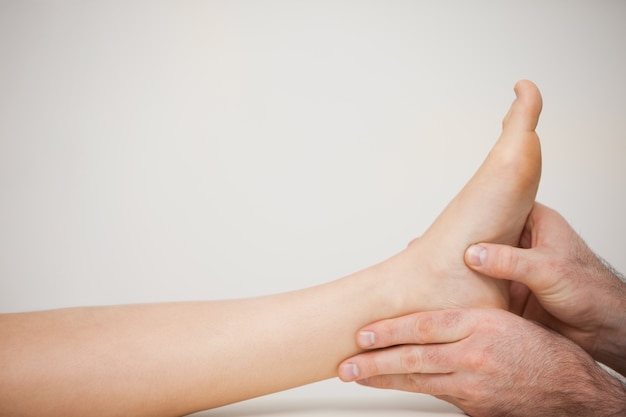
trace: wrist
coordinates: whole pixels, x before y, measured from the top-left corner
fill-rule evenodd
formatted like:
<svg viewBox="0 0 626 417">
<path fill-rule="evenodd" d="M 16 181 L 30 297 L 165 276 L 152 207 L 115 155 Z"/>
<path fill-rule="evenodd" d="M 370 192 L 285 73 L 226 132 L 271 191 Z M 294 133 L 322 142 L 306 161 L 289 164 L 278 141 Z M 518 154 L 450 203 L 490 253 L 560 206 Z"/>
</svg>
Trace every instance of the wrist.
<svg viewBox="0 0 626 417">
<path fill-rule="evenodd" d="M 626 305 L 624 305 L 621 310 L 619 315 L 609 318 L 609 324 L 602 333 L 597 337 L 593 354 L 594 359 L 604 364 L 624 376 L 626 376 L 626 358 L 623 353 L 626 352 Z"/>
<path fill-rule="evenodd" d="M 570 398 L 567 404 L 561 404 L 563 411 L 567 410 L 564 416 L 578 415 L 579 416 L 600 416 L 613 417 L 626 415 L 626 387 L 622 381 L 609 373 L 598 364 L 593 363 L 583 367 L 584 371 L 578 375 L 579 378 L 574 386 L 577 387 L 572 391 L 578 391 L 577 398 Z"/>
<path fill-rule="evenodd" d="M 606 415 L 610 417 L 626 415 L 626 385 L 624 381 L 616 378 L 606 372 L 608 378 L 607 389 L 601 394 L 605 396 L 605 400 L 607 403 Z"/>
<path fill-rule="evenodd" d="M 594 346 L 594 350 L 591 355 L 598 361 L 608 366 L 622 375 L 626 376 L 626 358 L 623 353 L 626 352 L 626 284 L 612 268 L 608 267 L 606 272 L 612 285 L 612 291 L 611 302 L 604 306 L 607 312 L 606 319 L 604 325 L 598 333 Z"/>
</svg>

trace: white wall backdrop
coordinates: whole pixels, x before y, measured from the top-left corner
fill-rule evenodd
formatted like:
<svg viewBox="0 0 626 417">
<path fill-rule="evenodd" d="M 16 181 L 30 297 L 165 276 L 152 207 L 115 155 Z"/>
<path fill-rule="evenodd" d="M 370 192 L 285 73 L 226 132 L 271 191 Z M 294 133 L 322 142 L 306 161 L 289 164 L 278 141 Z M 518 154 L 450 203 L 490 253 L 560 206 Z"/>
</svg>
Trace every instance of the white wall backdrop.
<svg viewBox="0 0 626 417">
<path fill-rule="evenodd" d="M 598 253 L 624 273 L 626 224 L 626 2 L 622 1 L 153 1 L 0 1 L 0 312 L 7 312 L 84 305 L 241 297 L 293 289 L 325 282 L 384 259 L 423 232 L 476 169 L 499 134 L 500 122 L 514 96 L 511 88 L 520 77 L 535 80 L 544 94 L 544 110 L 539 129 L 544 151 L 544 171 L 538 199 L 560 211 Z"/>
</svg>

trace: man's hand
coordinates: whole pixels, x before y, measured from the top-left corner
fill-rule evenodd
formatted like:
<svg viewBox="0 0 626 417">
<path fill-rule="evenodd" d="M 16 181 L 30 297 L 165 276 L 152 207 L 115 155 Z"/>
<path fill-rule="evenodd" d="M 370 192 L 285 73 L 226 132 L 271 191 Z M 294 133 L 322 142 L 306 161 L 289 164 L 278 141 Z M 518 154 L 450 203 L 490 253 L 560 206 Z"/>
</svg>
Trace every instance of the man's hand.
<svg viewBox="0 0 626 417">
<path fill-rule="evenodd" d="M 601 261 L 575 232 L 563 217 L 553 210 L 537 203 L 529 216 L 521 241 L 522 249 L 502 245 L 483 243 L 471 246 L 465 253 L 466 264 L 476 271 L 494 278 L 514 280 L 511 290 L 511 310 L 529 319 L 537 321 L 555 330 L 580 345 L 596 359 L 626 376 L 626 285 L 614 270 Z"/>
<path fill-rule="evenodd" d="M 419 313 L 375 323 L 365 327 L 358 333 L 357 341 L 363 349 L 376 349 L 345 360 L 339 367 L 339 377 L 345 381 L 354 381 L 369 386 L 431 394 L 450 402 L 472 416 L 601 416 L 626 415 L 626 390 L 622 384 L 602 369 L 590 356 L 574 343 L 553 332 L 506 311 L 494 309 L 455 309 Z"/>
</svg>

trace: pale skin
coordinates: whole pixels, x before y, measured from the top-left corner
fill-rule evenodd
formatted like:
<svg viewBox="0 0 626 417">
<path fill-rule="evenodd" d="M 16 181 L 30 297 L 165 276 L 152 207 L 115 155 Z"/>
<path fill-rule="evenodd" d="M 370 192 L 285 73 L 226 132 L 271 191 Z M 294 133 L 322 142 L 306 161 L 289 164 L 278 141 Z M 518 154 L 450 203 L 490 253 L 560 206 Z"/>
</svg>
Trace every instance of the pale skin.
<svg viewBox="0 0 626 417">
<path fill-rule="evenodd" d="M 474 417 L 506 415 L 511 416 L 545 415 L 556 416 L 626 416 L 626 387 L 598 365 L 597 361 L 626 376 L 626 280 L 595 255 L 561 215 L 546 206 L 536 203 L 529 217 L 520 242 L 522 248 L 483 242 L 468 248 L 464 257 L 468 266 L 490 277 L 511 280 L 511 313 L 492 309 L 456 309 L 418 313 L 374 323 L 362 329 L 356 337 L 360 347 L 377 350 L 347 359 L 339 368 L 339 376 L 346 381 L 357 380 L 364 385 L 432 394 L 449 401 Z"/>
<path fill-rule="evenodd" d="M 520 81 L 515 88 L 517 97 L 504 120 L 502 134 L 479 170 L 440 215 L 419 241 L 384 262 L 332 282 L 303 290 L 249 299 L 205 302 L 80 308 L 3 315 L 0 319 L 0 415 L 93 415 L 175 416 L 219 406 L 336 376 L 339 361 L 361 351 L 353 336 L 360 327 L 380 319 L 407 314 L 414 311 L 455 307 L 487 307 L 506 308 L 508 304 L 508 283 L 486 278 L 465 267 L 462 253 L 472 243 L 482 240 L 514 245 L 519 239 L 535 198 L 541 171 L 540 145 L 535 130 L 542 105 L 540 93 L 532 82 Z"/>
</svg>

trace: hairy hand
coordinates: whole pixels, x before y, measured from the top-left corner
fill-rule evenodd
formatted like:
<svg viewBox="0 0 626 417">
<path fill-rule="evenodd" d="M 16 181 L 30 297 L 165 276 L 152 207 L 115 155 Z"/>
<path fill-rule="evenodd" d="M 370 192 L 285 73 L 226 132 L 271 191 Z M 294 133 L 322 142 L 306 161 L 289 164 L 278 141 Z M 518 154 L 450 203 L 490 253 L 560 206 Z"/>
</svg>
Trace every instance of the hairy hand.
<svg viewBox="0 0 626 417">
<path fill-rule="evenodd" d="M 626 391 L 621 383 L 607 373 L 581 348 L 564 337 L 509 312 L 495 309 L 455 309 L 418 313 L 375 323 L 362 329 L 356 337 L 361 348 L 372 350 L 346 360 L 339 366 L 339 377 L 345 381 L 356 381 L 362 385 L 430 394 L 450 402 L 472 416 L 520 416 L 539 415 L 562 416 L 614 416 L 626 414 Z"/>
<path fill-rule="evenodd" d="M 626 284 L 614 270 L 595 255 L 565 220 L 556 211 L 537 203 L 530 214 L 521 241 L 523 249 L 502 245 L 483 243 L 471 246 L 465 253 L 466 263 L 476 271 L 494 278 L 515 280 L 511 288 L 511 311 L 552 328 L 581 346 L 595 358 L 623 374 L 626 370 Z"/>
</svg>

